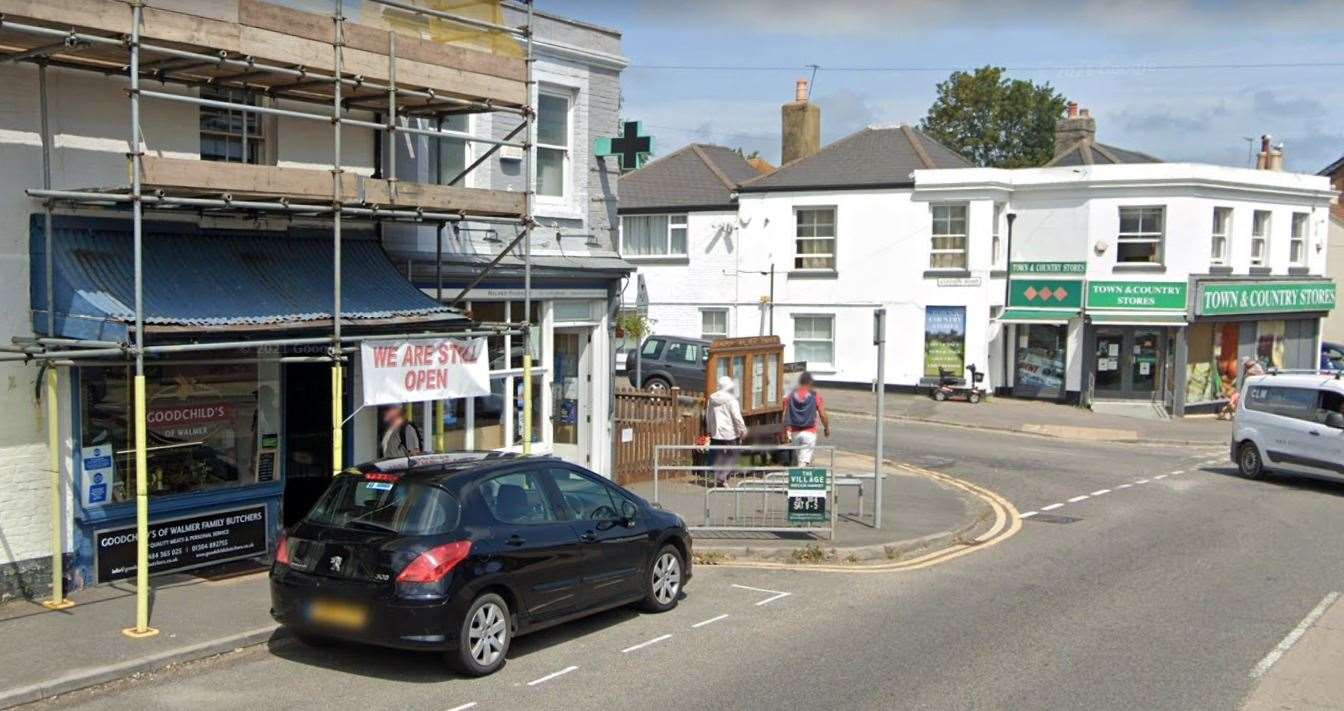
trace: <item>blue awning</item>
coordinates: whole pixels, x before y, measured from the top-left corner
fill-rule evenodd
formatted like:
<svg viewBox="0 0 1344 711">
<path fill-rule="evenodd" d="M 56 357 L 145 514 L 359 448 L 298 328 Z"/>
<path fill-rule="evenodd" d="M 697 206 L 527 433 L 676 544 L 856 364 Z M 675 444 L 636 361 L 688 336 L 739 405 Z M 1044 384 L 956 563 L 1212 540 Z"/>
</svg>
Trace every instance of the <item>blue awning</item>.
<svg viewBox="0 0 1344 711">
<path fill-rule="evenodd" d="M 189 223 L 145 222 L 143 234 L 144 301 L 146 329 L 203 334 L 271 330 L 279 327 L 326 326 L 332 318 L 332 240 L 330 231 L 248 232 L 204 229 Z M 56 217 L 54 223 L 55 337 L 124 341 L 134 322 L 133 239 L 129 219 Z M 464 317 L 422 293 L 402 276 L 372 235 L 347 232 L 342 241 L 342 323 L 356 325 L 465 323 Z M 30 296 L 34 332 L 46 333 L 44 217 L 35 214 L 30 221 Z"/>
</svg>

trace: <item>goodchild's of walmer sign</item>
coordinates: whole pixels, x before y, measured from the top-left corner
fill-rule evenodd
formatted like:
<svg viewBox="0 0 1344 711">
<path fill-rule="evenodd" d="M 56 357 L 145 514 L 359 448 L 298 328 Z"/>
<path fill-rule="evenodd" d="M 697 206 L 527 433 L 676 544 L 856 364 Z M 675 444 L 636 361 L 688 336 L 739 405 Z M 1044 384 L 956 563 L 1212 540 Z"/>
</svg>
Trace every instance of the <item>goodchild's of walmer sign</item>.
<svg viewBox="0 0 1344 711">
<path fill-rule="evenodd" d="M 361 346 L 361 370 L 363 405 L 370 406 L 398 403 L 429 401 L 481 396 L 490 394 L 487 342 L 485 337 L 471 339 L 437 338 L 379 341 L 365 341 Z"/>
</svg>

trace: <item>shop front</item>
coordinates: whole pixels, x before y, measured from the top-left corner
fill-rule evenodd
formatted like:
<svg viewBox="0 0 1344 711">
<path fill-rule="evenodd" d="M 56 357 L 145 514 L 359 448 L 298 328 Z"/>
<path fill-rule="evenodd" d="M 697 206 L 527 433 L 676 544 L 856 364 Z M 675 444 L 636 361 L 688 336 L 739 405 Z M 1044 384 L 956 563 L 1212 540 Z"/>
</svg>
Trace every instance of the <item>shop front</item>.
<svg viewBox="0 0 1344 711">
<path fill-rule="evenodd" d="M 1316 370 L 1320 363 L 1320 320 L 1334 308 L 1336 296 L 1335 283 L 1325 278 L 1282 280 L 1219 278 L 1194 279 L 1195 298 L 1190 313 L 1190 324 L 1180 349 L 1178 369 L 1179 378 L 1177 414 L 1211 412 L 1219 410 L 1240 387 L 1247 359 L 1255 360 L 1263 369 Z"/>
<path fill-rule="evenodd" d="M 1091 400 L 1148 400 L 1168 408 L 1172 406 L 1175 387 L 1173 357 L 1186 325 L 1188 285 L 1184 282 L 1118 281 L 1088 281 L 1085 312 L 1086 318 L 1085 343 L 1089 356 L 1086 366 Z"/>
<path fill-rule="evenodd" d="M 1069 324 L 1079 318 L 1083 302 L 1084 282 L 1080 279 L 1016 272 L 1009 281 L 1009 307 L 998 317 L 1006 330 L 1005 349 L 1012 352 L 1003 359 L 1012 365 L 1011 394 L 1016 397 L 1055 400 L 1064 400 L 1067 396 L 1068 342 Z M 1042 263 L 1030 267 L 1045 272 L 1044 266 L 1055 267 L 1046 273 L 1060 273 L 1059 265 L 1069 266 L 1074 263 Z"/>
</svg>

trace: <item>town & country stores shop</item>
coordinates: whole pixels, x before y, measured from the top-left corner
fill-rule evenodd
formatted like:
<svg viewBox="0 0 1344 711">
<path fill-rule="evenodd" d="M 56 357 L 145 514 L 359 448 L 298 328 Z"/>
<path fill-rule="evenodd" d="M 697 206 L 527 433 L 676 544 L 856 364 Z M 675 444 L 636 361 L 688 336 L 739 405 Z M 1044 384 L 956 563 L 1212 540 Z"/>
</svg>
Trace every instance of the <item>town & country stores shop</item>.
<svg viewBox="0 0 1344 711">
<path fill-rule="evenodd" d="M 1084 345 L 1090 400 L 1123 399 L 1149 400 L 1170 406 L 1173 386 L 1173 357 L 1186 322 L 1188 284 L 1183 281 L 1137 281 L 1095 280 L 1087 282 L 1086 291 Z"/>
<path fill-rule="evenodd" d="M 1209 278 L 1196 277 L 1191 280 L 1192 299 L 1187 326 L 1177 354 L 1179 383 L 1174 392 L 1173 412 L 1180 414 L 1214 411 L 1240 386 L 1240 364 L 1247 358 L 1255 359 L 1266 368 L 1315 370 L 1320 365 L 1320 322 L 1336 305 L 1336 287 L 1333 281 L 1323 278 L 1302 278 L 1273 280 L 1225 277 Z"/>
</svg>

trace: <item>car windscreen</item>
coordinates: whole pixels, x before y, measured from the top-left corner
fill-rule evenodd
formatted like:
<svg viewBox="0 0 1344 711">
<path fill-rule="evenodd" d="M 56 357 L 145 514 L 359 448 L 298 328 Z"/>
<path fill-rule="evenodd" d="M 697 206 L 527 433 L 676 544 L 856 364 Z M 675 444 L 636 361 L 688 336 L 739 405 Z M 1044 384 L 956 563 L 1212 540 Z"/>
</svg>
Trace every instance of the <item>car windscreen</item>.
<svg viewBox="0 0 1344 711">
<path fill-rule="evenodd" d="M 305 519 L 310 522 L 327 526 L 365 530 L 386 531 L 406 535 L 421 535 L 445 532 L 457 527 L 460 515 L 460 504 L 451 494 L 435 486 L 389 474 L 373 472 L 368 474 L 345 473 L 335 479 Z"/>
</svg>

